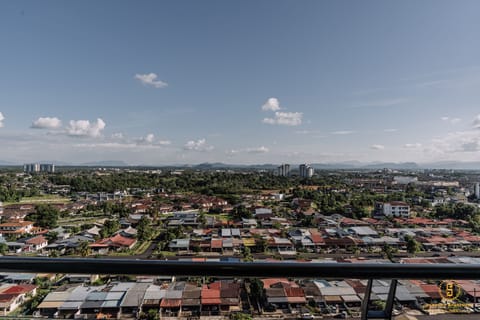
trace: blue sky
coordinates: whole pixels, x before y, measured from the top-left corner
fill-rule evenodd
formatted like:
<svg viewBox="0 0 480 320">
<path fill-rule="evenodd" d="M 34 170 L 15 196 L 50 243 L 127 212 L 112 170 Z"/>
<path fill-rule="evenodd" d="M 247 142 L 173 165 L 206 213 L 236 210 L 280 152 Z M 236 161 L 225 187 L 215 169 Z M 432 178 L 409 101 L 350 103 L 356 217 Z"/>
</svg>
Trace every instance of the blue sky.
<svg viewBox="0 0 480 320">
<path fill-rule="evenodd" d="M 213 162 L 250 163 L 365 161 L 400 161 L 478 160 L 480 153 L 480 40 L 480 3 L 476 1 L 413 1 L 129 1 L 20 1 L 0 3 L 0 136 L 1 160 L 21 163 L 48 160 L 76 163 L 105 160 L 122 160 L 130 164 L 163 164 Z"/>
</svg>

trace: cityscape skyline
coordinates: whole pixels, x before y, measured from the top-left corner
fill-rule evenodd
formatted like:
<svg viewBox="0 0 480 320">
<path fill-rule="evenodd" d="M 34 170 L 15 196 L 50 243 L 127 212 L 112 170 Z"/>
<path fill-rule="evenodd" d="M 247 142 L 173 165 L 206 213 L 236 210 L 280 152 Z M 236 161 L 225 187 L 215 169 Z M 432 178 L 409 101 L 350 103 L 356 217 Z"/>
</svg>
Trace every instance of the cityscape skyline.
<svg viewBox="0 0 480 320">
<path fill-rule="evenodd" d="M 367 1 L 362 3 L 305 1 L 300 5 L 286 1 L 202 2 L 150 2 L 136 3 L 107 1 L 74 3 L 18 1 L 0 4 L 0 37 L 4 43 L 0 68 L 0 160 L 18 164 L 43 161 L 74 163 L 117 160 L 133 165 L 195 164 L 209 162 L 240 164 L 284 163 L 389 162 L 476 161 L 480 155 L 480 95 L 477 88 L 480 83 L 480 45 L 475 31 L 480 27 L 476 14 L 480 3 L 465 0 L 461 4 L 445 1 L 387 3 L 380 1 Z"/>
</svg>

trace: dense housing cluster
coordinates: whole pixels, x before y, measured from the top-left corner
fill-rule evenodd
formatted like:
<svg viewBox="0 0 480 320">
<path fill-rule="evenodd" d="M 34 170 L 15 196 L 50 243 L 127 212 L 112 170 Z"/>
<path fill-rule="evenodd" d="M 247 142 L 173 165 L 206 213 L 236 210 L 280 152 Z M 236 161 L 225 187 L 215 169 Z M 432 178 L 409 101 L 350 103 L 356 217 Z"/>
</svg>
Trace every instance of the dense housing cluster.
<svg viewBox="0 0 480 320">
<path fill-rule="evenodd" d="M 478 174 L 474 172 L 373 170 L 367 171 L 338 170 L 313 172 L 307 164 L 300 166 L 298 173 L 283 165 L 277 170 L 212 170 L 158 169 L 63 169 L 55 173 L 6 170 L 0 176 L 0 235 L 0 251 L 6 255 L 43 256 L 124 257 L 142 259 L 175 259 L 189 261 L 262 261 L 363 263 L 476 263 L 480 245 L 478 196 Z M 0 305 L 5 315 L 14 312 L 61 318 L 93 318 L 98 317 L 129 318 L 233 316 L 246 317 L 261 315 L 265 317 L 306 318 L 323 316 L 354 317 L 359 315 L 366 282 L 353 279 L 241 279 L 140 277 L 125 279 L 113 276 L 87 277 L 68 275 L 40 275 L 15 279 L 15 275 L 3 274 L 5 282 L 15 282 L 19 287 L 0 287 Z M 398 312 L 444 313 L 453 311 L 442 305 L 440 282 L 402 281 L 397 289 L 396 300 Z M 457 282 L 463 291 L 458 297 L 463 312 L 474 312 L 480 283 L 473 281 Z M 374 285 L 372 300 L 380 309 L 388 291 L 389 283 L 378 281 Z"/>
</svg>

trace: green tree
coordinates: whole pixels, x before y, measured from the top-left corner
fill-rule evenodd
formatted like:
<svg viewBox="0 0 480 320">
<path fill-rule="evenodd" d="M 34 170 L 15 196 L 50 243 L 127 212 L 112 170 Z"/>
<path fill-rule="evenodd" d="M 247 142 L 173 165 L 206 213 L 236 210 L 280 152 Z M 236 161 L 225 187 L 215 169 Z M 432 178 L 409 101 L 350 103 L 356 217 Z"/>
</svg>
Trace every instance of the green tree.
<svg viewBox="0 0 480 320">
<path fill-rule="evenodd" d="M 411 254 L 415 254 L 420 251 L 420 245 L 413 237 L 409 236 L 405 236 L 405 239 L 407 248 L 407 252 Z"/>
<path fill-rule="evenodd" d="M 0 242 L 0 253 L 1 255 L 5 255 L 8 251 L 8 247 L 6 243 L 2 242 L 1 244 Z"/>
<path fill-rule="evenodd" d="M 264 297 L 264 286 L 262 281 L 261 281 L 257 278 L 252 278 L 254 279 L 250 279 L 250 287 L 249 285 L 250 291 L 250 296 L 251 300 L 256 301 L 258 305 L 260 301 L 263 301 Z"/>
<path fill-rule="evenodd" d="M 253 319 L 251 315 L 244 313 L 233 313 L 230 315 L 230 319 L 233 320 L 251 320 Z"/>
<path fill-rule="evenodd" d="M 243 205 L 237 205 L 233 210 L 231 214 L 233 219 L 236 220 L 240 220 L 243 218 L 251 218 L 252 216 L 252 212 L 249 210 Z"/>
<path fill-rule="evenodd" d="M 120 226 L 120 224 L 118 220 L 112 220 L 106 220 L 101 230 L 100 231 L 100 236 L 103 238 L 109 237 L 119 230 Z"/>
<path fill-rule="evenodd" d="M 35 208 L 35 212 L 27 216 L 27 219 L 31 219 L 37 226 L 44 228 L 55 228 L 58 224 L 59 210 L 56 208 L 48 204 L 38 204 Z"/>
<path fill-rule="evenodd" d="M 251 253 L 251 251 L 249 247 L 244 247 L 243 252 L 243 260 L 247 262 L 251 262 L 253 261 L 253 257 Z"/>
<path fill-rule="evenodd" d="M 89 255 L 91 250 L 90 251 L 89 243 L 88 241 L 84 241 L 80 243 L 77 249 L 78 254 L 79 254 L 83 257 L 85 257 Z"/>
<path fill-rule="evenodd" d="M 151 240 L 154 234 L 154 230 L 152 226 L 151 227 L 151 223 L 150 219 L 145 216 L 142 216 L 136 228 L 137 228 L 137 236 L 140 241 L 144 241 Z"/>
</svg>

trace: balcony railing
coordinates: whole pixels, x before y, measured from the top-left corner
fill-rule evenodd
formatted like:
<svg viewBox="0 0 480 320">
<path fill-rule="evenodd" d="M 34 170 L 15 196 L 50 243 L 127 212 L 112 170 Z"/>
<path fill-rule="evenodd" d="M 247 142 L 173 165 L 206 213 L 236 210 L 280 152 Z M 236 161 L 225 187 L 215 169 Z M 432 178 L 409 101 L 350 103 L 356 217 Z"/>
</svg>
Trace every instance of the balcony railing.
<svg viewBox="0 0 480 320">
<path fill-rule="evenodd" d="M 264 278 L 279 277 L 325 279 L 369 279 L 362 305 L 362 319 L 391 319 L 398 279 L 410 280 L 419 279 L 445 280 L 480 279 L 480 264 L 422 264 L 334 263 L 271 262 L 201 262 L 179 261 L 143 260 L 80 258 L 0 257 L 0 272 L 57 273 L 127 275 L 199 276 L 229 277 L 244 278 Z M 373 311 L 368 309 L 373 279 L 391 279 L 391 283 L 385 309 L 381 311 Z"/>
<path fill-rule="evenodd" d="M 314 263 L 292 262 L 207 262 L 176 261 L 86 258 L 0 257 L 0 271 L 8 272 L 57 273 L 147 275 L 196 276 L 237 277 L 247 278 L 252 277 L 281 277 L 304 278 L 321 278 L 390 279 L 480 279 L 480 264 L 412 264 L 346 263 Z"/>
</svg>

